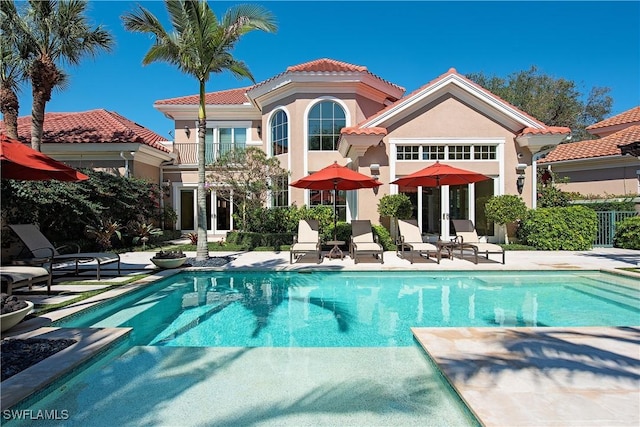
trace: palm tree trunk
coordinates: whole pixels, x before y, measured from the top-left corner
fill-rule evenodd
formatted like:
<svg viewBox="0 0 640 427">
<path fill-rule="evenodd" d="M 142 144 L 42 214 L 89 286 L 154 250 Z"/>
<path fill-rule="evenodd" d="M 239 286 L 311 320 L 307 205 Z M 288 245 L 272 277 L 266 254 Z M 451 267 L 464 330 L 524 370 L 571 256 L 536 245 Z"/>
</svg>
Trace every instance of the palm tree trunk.
<svg viewBox="0 0 640 427">
<path fill-rule="evenodd" d="M 60 80 L 60 75 L 53 62 L 50 58 L 46 57 L 34 61 L 32 65 L 31 79 L 32 83 L 32 95 L 33 99 L 32 108 L 31 133 L 31 145 L 34 150 L 41 151 L 41 147 L 46 103 L 51 99 L 51 95 L 53 88 Z"/>
<path fill-rule="evenodd" d="M 208 248 L 206 206 L 205 169 L 205 144 L 206 122 L 205 99 L 205 86 L 204 81 L 200 81 L 198 124 L 198 174 L 197 197 L 197 219 L 198 217 L 197 231 L 198 237 L 196 259 L 201 261 L 209 258 Z"/>
<path fill-rule="evenodd" d="M 1 92 L 1 100 L 0 111 L 3 115 L 6 135 L 10 138 L 17 139 L 18 137 L 17 123 L 19 107 L 19 101 L 15 92 L 9 88 L 2 87 Z"/>
</svg>

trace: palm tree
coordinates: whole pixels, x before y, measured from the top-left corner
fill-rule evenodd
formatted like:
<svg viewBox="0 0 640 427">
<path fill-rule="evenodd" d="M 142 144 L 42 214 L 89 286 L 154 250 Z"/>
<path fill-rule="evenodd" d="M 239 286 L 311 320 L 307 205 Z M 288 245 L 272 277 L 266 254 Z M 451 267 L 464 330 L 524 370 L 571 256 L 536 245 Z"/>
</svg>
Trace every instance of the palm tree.
<svg viewBox="0 0 640 427">
<path fill-rule="evenodd" d="M 207 230 L 206 232 L 205 149 L 206 115 L 205 106 L 205 85 L 212 73 L 230 72 L 239 78 L 245 77 L 255 81 L 246 64 L 233 58 L 230 52 L 242 36 L 253 30 L 260 30 L 273 33 L 277 28 L 272 14 L 262 7 L 254 5 L 239 5 L 228 10 L 220 22 L 205 0 L 164 0 L 173 28 L 172 32 L 167 31 L 156 17 L 142 6 L 134 13 L 123 16 L 125 28 L 130 31 L 151 34 L 155 37 L 155 42 L 143 58 L 144 66 L 157 61 L 173 64 L 181 71 L 196 78 L 199 84 L 198 139 L 198 188 L 197 199 L 198 221 L 197 260 L 208 259 Z"/>
<path fill-rule="evenodd" d="M 99 26 L 92 29 L 85 14 L 89 2 L 78 0 L 30 0 L 22 15 L 13 7 L 14 12 L 6 16 L 11 22 L 14 43 L 23 48 L 21 56 L 28 61 L 28 72 L 32 87 L 33 102 L 32 107 L 31 143 L 33 148 L 39 151 L 42 138 L 46 103 L 50 101 L 53 88 L 63 86 L 66 81 L 66 75 L 60 67 L 63 62 L 77 66 L 86 55 L 94 57 L 101 51 L 110 51 L 113 41 L 111 34 Z M 13 0 L 2 0 L 3 10 L 11 10 L 7 5 L 13 4 Z"/>
<path fill-rule="evenodd" d="M 11 1 L 2 0 L 0 14 L 0 112 L 3 116 L 7 136 L 14 139 L 18 139 L 17 125 L 17 121 L 19 113 L 19 99 L 17 95 L 19 91 L 21 82 L 27 78 L 26 63 L 20 56 L 19 49 L 14 38 L 15 33 L 11 26 L 13 20 L 9 18 L 17 14 L 14 3 Z"/>
</svg>

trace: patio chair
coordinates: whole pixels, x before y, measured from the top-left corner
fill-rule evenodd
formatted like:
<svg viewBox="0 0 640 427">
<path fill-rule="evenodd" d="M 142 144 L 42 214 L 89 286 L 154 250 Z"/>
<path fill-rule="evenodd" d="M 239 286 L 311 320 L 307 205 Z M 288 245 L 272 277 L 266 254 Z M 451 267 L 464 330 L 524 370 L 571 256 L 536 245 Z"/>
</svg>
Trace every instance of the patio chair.
<svg viewBox="0 0 640 427">
<path fill-rule="evenodd" d="M 350 244 L 349 249 L 350 255 L 356 265 L 358 262 L 358 256 L 369 254 L 380 260 L 383 265 L 384 263 L 383 254 L 384 250 L 377 237 L 373 234 L 370 220 L 354 220 L 351 222 L 352 230 L 352 234 L 350 238 Z"/>
<path fill-rule="evenodd" d="M 95 261 L 97 264 L 97 280 L 101 279 L 101 266 L 116 262 L 119 275 L 121 272 L 121 266 L 119 254 L 107 252 L 89 252 L 85 253 L 81 252 L 79 246 L 75 244 L 77 252 L 73 253 L 60 253 L 66 246 L 56 248 L 42 233 L 34 224 L 14 224 L 9 226 L 22 241 L 35 259 L 42 264 L 51 263 L 51 270 L 54 264 L 69 263 L 75 263 L 75 274 L 79 275 L 79 264 Z"/>
<path fill-rule="evenodd" d="M 315 254 L 317 257 L 317 263 L 320 263 L 322 257 L 322 253 L 319 232 L 319 222 L 316 220 L 311 220 L 300 220 L 298 226 L 298 231 L 296 235 L 294 235 L 293 243 L 290 248 L 290 263 L 293 264 L 295 258 L 297 260 L 303 256 L 309 254 Z"/>
<path fill-rule="evenodd" d="M 416 220 L 398 220 L 399 235 L 397 245 L 399 249 L 398 257 L 406 258 L 405 251 L 410 253 L 409 261 L 413 264 L 415 254 L 421 255 L 426 254 L 428 258 L 431 252 L 439 265 L 440 261 L 440 252 L 436 246 L 430 243 L 423 242 L 421 233 Z"/>
<path fill-rule="evenodd" d="M 476 265 L 478 262 L 478 254 L 480 253 L 484 254 L 485 258 L 489 260 L 489 254 L 502 254 L 502 264 L 505 264 L 505 252 L 503 248 L 496 244 L 484 242 L 481 242 L 478 236 L 474 225 L 471 220 L 463 219 L 456 219 L 451 221 L 454 227 L 456 235 L 454 242 L 454 246 L 456 249 L 460 249 L 460 256 L 463 257 L 464 250 L 469 249 L 474 252 L 474 261 Z"/>
<path fill-rule="evenodd" d="M 6 284 L 6 294 L 11 296 L 13 289 L 27 285 L 30 291 L 33 284 L 44 282 L 47 282 L 47 293 L 50 293 L 52 281 L 52 275 L 50 270 L 43 267 L 15 265 L 11 265 L 7 266 L 0 266 L 0 281 L 2 282 L 3 288 Z"/>
</svg>

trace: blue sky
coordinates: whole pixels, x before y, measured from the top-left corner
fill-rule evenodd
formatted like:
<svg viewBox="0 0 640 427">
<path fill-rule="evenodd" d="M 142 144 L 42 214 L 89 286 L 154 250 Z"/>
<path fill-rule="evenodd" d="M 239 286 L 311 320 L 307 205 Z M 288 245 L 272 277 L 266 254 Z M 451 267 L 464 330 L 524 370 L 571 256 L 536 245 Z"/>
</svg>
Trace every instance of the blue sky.
<svg viewBox="0 0 640 427">
<path fill-rule="evenodd" d="M 504 77 L 535 65 L 543 74 L 575 81 L 585 97 L 593 86 L 610 87 L 614 101 L 612 115 L 640 105 L 640 2 L 576 2 L 522 2 L 338 1 L 278 1 L 256 2 L 246 0 L 250 3 L 261 3 L 275 15 L 279 28 L 276 34 L 253 32 L 241 39 L 233 53 L 236 58 L 246 62 L 258 82 L 282 72 L 289 66 L 321 58 L 330 58 L 367 67 L 372 73 L 405 88 L 407 94 L 453 67 L 461 74 L 477 72 Z M 104 108 L 118 113 L 170 139 L 173 123 L 152 107 L 156 100 L 196 94 L 198 87 L 196 80 L 161 62 L 142 67 L 142 58 L 153 42 L 148 36 L 126 32 L 119 17 L 142 4 L 166 23 L 166 10 L 163 1 L 91 1 L 89 15 L 94 24 L 102 24 L 114 35 L 116 42 L 114 50 L 95 59 L 86 59 L 78 67 L 65 69 L 71 75 L 69 88 L 55 92 L 47 107 L 47 112 L 70 112 Z M 246 86 L 252 82 L 224 74 L 213 74 L 206 88 L 208 92 Z M 29 115 L 31 110 L 30 87 L 24 87 L 21 96 L 20 116 Z M 230 2 L 209 2 L 219 17 L 234 3 Z"/>
</svg>

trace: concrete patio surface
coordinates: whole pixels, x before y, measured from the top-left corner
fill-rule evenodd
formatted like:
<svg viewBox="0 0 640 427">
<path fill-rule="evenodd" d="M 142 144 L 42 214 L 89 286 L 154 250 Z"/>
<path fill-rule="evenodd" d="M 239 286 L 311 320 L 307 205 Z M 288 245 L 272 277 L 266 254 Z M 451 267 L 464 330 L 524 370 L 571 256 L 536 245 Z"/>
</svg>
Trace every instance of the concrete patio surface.
<svg viewBox="0 0 640 427">
<path fill-rule="evenodd" d="M 640 317 L 637 324 L 622 328 L 420 328 L 413 330 L 415 338 L 432 358 L 461 397 L 485 426 L 574 426 L 587 425 L 640 426 Z M 311 269 L 343 271 L 510 271 L 605 270 L 636 278 L 640 290 L 640 275 L 618 269 L 640 267 L 640 251 L 598 248 L 590 251 L 507 251 L 505 265 L 493 259 L 483 259 L 476 265 L 468 258 L 442 259 L 438 265 L 433 258 L 423 258 L 413 264 L 391 252 L 384 252 L 384 264 L 372 258 L 355 264 L 347 255 L 343 260 L 323 258 L 320 264 L 309 258 L 290 264 L 288 252 L 210 252 L 210 256 L 228 256 L 232 260 L 223 266 L 209 269 L 221 271 L 258 270 L 282 271 Z M 50 322 L 106 300 L 146 285 L 160 278 L 179 273 L 182 269 L 158 271 L 150 260 L 152 252 L 122 253 L 122 275 L 118 276 L 113 264 L 103 268 L 103 281 L 88 280 L 90 287 L 101 287 L 120 282 L 134 274 L 149 273 L 149 277 L 111 290 L 70 306 L 23 322 L 1 336 L 20 338 L 51 334 Z M 36 300 L 40 303 L 53 303 L 87 289 L 83 286 L 65 284 L 57 278 L 52 288 L 58 295 L 46 296 L 46 288 L 35 286 L 32 292 L 23 292 L 19 298 Z M 12 388 L 16 384 L 28 394 L 41 388 L 30 372 L 35 366 L 13 377 Z M 84 357 L 101 351 L 110 341 L 100 340 L 94 345 L 81 349 Z M 46 369 L 55 371 L 50 380 L 56 379 L 55 367 L 48 363 Z M 78 336 L 78 330 L 68 330 L 69 337 Z M 70 368 L 60 363 L 61 374 Z M 58 330 L 55 336 L 65 336 L 65 330 Z M 195 253 L 186 253 L 190 257 L 195 257 Z M 73 352 L 73 345 L 65 355 Z M 7 407 L 3 398 L 2 409 Z M 81 280 L 91 279 L 90 274 Z"/>
</svg>

